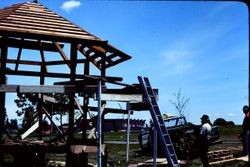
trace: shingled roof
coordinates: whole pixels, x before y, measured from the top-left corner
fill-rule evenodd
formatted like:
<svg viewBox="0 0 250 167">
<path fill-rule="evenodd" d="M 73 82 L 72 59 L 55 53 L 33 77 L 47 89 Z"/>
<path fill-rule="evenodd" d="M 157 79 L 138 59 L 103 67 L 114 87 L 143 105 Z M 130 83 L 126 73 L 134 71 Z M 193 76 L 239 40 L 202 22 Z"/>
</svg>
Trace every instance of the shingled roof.
<svg viewBox="0 0 250 167">
<path fill-rule="evenodd" d="M 107 68 L 115 65 L 127 60 L 131 58 L 130 56 L 112 46 L 108 44 L 108 42 L 97 37 L 74 24 L 63 17 L 55 13 L 39 3 L 31 2 L 26 2 L 12 5 L 12 6 L 0 9 L 0 37 L 4 36 L 8 38 L 22 39 L 41 40 L 56 42 L 65 42 L 74 43 L 78 44 L 79 51 L 85 55 L 87 59 L 93 63 L 99 69 L 103 68 Z M 105 60 L 105 64 L 103 64 L 102 58 L 106 59 Z M 1 43 L 1 38 L 0 39 L 0 45 Z"/>
<path fill-rule="evenodd" d="M 73 40 L 71 39 L 87 42 L 85 41 L 103 42 L 107 42 L 87 32 L 64 18 L 53 12 L 48 9 L 39 3 L 27 2 L 25 3 L 21 3 L 12 5 L 12 6 L 0 9 L 0 34 L 9 35 L 17 35 L 22 36 L 24 35 L 30 37 L 37 37 L 37 35 L 47 38 L 57 38 L 68 41 Z"/>
</svg>

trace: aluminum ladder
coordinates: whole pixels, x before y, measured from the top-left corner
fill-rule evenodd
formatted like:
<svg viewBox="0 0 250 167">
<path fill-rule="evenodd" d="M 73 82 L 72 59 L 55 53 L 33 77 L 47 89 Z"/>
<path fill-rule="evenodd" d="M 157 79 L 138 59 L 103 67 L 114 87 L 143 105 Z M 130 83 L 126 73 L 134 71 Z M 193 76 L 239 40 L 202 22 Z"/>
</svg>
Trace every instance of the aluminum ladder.
<svg viewBox="0 0 250 167">
<path fill-rule="evenodd" d="M 173 167 L 180 167 L 180 165 L 178 161 L 178 159 L 171 141 L 167 128 L 166 128 L 160 111 L 157 103 L 155 94 L 153 90 L 147 77 L 142 78 L 140 75 L 138 78 L 143 94 L 145 97 L 146 102 L 148 105 L 150 109 L 151 116 L 154 122 L 154 127 L 155 125 L 162 147 L 163 151 L 168 162 L 168 166 Z"/>
</svg>

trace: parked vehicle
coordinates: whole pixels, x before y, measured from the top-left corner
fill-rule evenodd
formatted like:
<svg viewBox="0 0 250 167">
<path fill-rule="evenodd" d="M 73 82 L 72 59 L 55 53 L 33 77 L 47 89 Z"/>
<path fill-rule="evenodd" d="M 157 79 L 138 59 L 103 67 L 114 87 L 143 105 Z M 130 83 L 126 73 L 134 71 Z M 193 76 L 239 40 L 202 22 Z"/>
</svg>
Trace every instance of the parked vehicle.
<svg viewBox="0 0 250 167">
<path fill-rule="evenodd" d="M 178 117 L 174 116 L 165 119 L 164 122 L 170 136 L 171 140 L 176 152 L 178 159 L 193 159 L 198 157 L 199 135 L 199 131 L 200 127 L 199 125 L 195 125 L 191 123 L 187 123 L 186 118 L 184 117 Z M 142 128 L 138 136 L 140 146 L 143 151 L 152 152 L 153 146 L 153 126 L 148 127 Z M 220 142 L 220 137 L 218 127 L 214 125 L 212 125 L 212 129 L 210 141 L 211 145 L 215 144 Z M 157 149 L 159 155 L 163 155 L 160 142 L 158 140 L 157 145 L 158 145 Z"/>
</svg>

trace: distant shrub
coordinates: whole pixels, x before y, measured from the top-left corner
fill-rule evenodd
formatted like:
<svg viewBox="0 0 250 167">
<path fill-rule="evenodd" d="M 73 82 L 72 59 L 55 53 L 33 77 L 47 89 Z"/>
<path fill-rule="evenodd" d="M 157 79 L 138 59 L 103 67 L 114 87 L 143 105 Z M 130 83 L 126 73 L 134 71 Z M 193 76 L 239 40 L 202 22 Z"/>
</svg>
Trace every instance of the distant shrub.
<svg viewBox="0 0 250 167">
<path fill-rule="evenodd" d="M 218 118 L 214 121 L 214 125 L 218 125 L 216 126 L 223 125 L 235 125 L 233 121 L 226 121 L 226 120 L 222 118 Z"/>
</svg>

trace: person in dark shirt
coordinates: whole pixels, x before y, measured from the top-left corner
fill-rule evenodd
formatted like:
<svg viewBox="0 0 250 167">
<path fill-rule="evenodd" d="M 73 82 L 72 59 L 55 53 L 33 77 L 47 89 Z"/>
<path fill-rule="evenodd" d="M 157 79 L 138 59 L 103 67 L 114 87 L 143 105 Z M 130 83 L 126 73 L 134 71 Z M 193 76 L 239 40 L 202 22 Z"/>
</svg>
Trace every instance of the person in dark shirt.
<svg viewBox="0 0 250 167">
<path fill-rule="evenodd" d="M 242 109 L 244 114 L 245 114 L 242 125 L 243 132 L 242 137 L 243 142 L 242 140 L 243 143 L 243 151 L 244 155 L 248 155 L 248 163 L 250 167 L 250 114 L 249 107 L 246 105 L 242 107 L 244 108 Z"/>
</svg>

